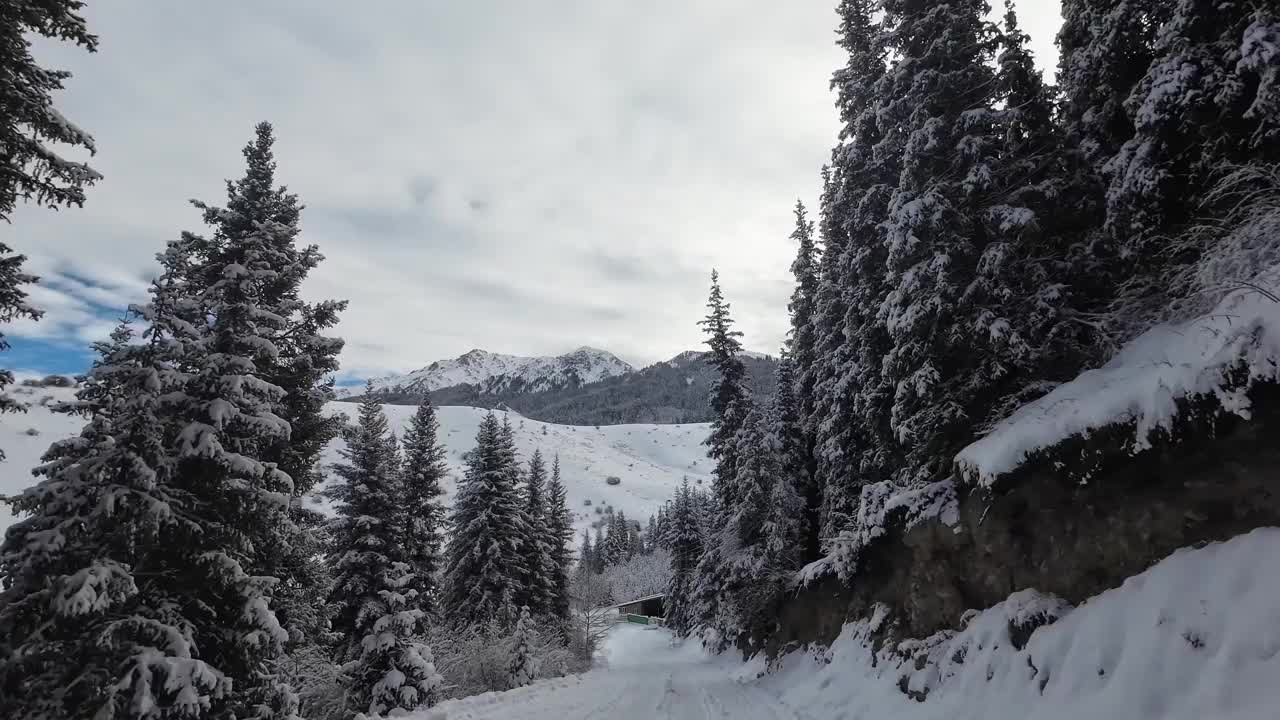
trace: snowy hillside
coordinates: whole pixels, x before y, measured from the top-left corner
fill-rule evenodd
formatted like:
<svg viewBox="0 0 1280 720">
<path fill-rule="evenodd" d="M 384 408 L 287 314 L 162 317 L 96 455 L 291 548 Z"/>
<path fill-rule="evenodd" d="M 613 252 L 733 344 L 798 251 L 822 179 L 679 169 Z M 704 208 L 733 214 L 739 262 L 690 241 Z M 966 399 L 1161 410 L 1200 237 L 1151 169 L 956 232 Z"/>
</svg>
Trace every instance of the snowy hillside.
<svg viewBox="0 0 1280 720">
<path fill-rule="evenodd" d="M 39 462 L 41 456 L 53 441 L 77 433 L 83 424 L 84 419 L 50 412 L 47 407 L 49 403 L 73 400 L 75 389 L 50 387 L 26 387 L 15 385 L 8 391 L 21 401 L 33 406 L 25 413 L 0 414 L 0 447 L 7 457 L 0 465 L 0 496 L 16 494 L 34 483 L 35 479 L 30 472 Z M 13 520 L 11 509 L 7 504 L 0 503 L 0 537 Z"/>
<path fill-rule="evenodd" d="M 512 389 L 534 392 L 590 383 L 635 371 L 632 366 L 606 351 L 587 347 L 582 347 L 564 355 L 539 357 L 525 357 L 492 353 L 477 348 L 454 359 L 436 361 L 425 367 L 407 374 L 372 379 L 375 392 L 421 393 L 464 384 L 482 387 L 486 392 L 499 392 Z"/>
<path fill-rule="evenodd" d="M 686 474 L 693 483 L 710 484 L 710 466 L 701 443 L 709 431 L 706 424 L 663 425 L 569 426 L 544 423 L 510 414 L 521 459 L 526 461 L 536 447 L 541 449 L 549 464 L 558 453 L 571 512 L 579 532 L 600 516 L 596 513 L 608 505 L 642 522 L 671 496 L 672 490 Z M 74 389 L 14 387 L 13 393 L 33 407 L 26 413 L 0 415 L 0 446 L 8 457 L 0 466 L 0 495 L 16 494 L 35 481 L 30 472 L 52 441 L 76 433 L 84 422 L 79 418 L 49 412 L 48 403 L 73 399 Z M 468 407 L 444 407 L 437 409 L 452 476 L 446 487 L 446 504 L 462 471 L 462 455 L 474 445 L 476 430 L 486 411 Z M 390 405 L 384 407 L 391 423 L 399 435 L 416 408 Z M 357 406 L 347 403 L 331 403 L 327 411 L 354 416 Z M 0 534 L 13 521 L 8 506 L 0 503 Z M 324 452 L 323 463 L 339 461 L 337 440 Z M 622 481 L 617 485 L 608 485 L 605 480 L 614 475 Z M 315 506 L 328 506 L 324 499 L 310 498 Z"/>
<path fill-rule="evenodd" d="M 599 517 L 606 505 L 623 512 L 630 518 L 644 520 L 669 498 L 683 476 L 710 486 L 710 466 L 702 443 L 709 431 L 707 424 L 657 425 L 571 426 L 539 422 L 511 413 L 497 412 L 500 417 L 509 415 L 521 460 L 526 461 L 536 448 L 541 450 L 549 467 L 554 456 L 559 455 L 569 508 L 579 533 Z M 449 406 L 436 408 L 452 478 L 445 484 L 447 505 L 463 471 L 463 454 L 474 446 L 477 428 L 487 411 L 477 408 Z M 416 409 L 410 406 L 383 405 L 392 427 L 400 436 Z M 335 441 L 326 450 L 322 460 L 327 464 L 339 461 L 340 441 Z M 354 417 L 357 406 L 347 403 L 331 403 L 327 409 Z M 619 485 L 608 485 L 606 479 L 611 476 L 621 479 Z M 328 503 L 315 497 L 310 501 L 320 507 Z"/>
</svg>

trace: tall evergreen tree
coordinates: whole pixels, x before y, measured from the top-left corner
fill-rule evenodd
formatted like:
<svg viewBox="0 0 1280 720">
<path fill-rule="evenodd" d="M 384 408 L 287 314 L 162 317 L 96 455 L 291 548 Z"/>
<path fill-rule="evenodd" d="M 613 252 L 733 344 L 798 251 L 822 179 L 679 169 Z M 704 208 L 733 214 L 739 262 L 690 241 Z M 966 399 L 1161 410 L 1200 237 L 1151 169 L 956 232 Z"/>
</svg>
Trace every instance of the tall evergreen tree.
<svg viewBox="0 0 1280 720">
<path fill-rule="evenodd" d="M 717 462 L 714 472 L 716 480 L 716 493 L 723 504 L 732 506 L 735 496 L 733 473 L 737 463 L 733 455 L 735 447 L 735 437 L 745 418 L 750 400 L 744 385 L 746 371 L 740 356 L 742 349 L 740 341 L 741 332 L 732 329 L 733 321 L 730 315 L 730 305 L 724 298 L 719 282 L 718 271 L 712 270 L 707 317 L 698 322 L 707 336 L 707 361 L 716 368 L 718 375 L 711 388 L 710 403 L 714 415 L 711 425 L 711 435 L 706 441 L 709 456 Z"/>
<path fill-rule="evenodd" d="M 509 627 L 516 619 L 516 600 L 522 592 L 520 580 L 525 574 L 521 543 L 527 532 L 515 479 L 518 475 L 509 424 L 501 424 L 492 413 L 480 422 L 475 447 L 467 456 L 467 470 L 459 486 L 450 514 L 452 534 L 447 545 L 441 604 L 442 618 L 459 625 L 498 623 Z"/>
<path fill-rule="evenodd" d="M 803 204 L 797 201 L 795 211 L 796 225 L 791 237 L 797 244 L 796 256 L 790 267 L 796 284 L 789 303 L 790 328 L 785 350 L 780 365 L 785 364 L 786 368 L 778 373 L 777 393 L 784 393 L 795 402 L 789 409 L 794 416 L 787 430 L 785 451 L 806 505 L 803 514 L 805 533 L 801 539 L 803 556 L 816 559 L 820 553 L 820 530 L 818 519 L 821 500 L 821 487 L 815 478 L 814 441 L 811 428 L 800 421 L 813 413 L 815 404 L 814 391 L 817 340 L 814 319 L 819 289 L 819 257 L 814 235 L 814 227 Z"/>
<path fill-rule="evenodd" d="M 38 2 L 11 0 L 0 11 L 0 65 L 5 71 L 0 83 L 0 222 L 8 222 L 19 200 L 29 200 L 46 207 L 84 205 L 84 188 L 102 177 L 89 166 L 61 158 L 48 144 L 55 143 L 95 151 L 92 137 L 65 119 L 53 106 L 53 93 L 61 89 L 70 72 L 42 68 L 31 55 L 29 36 L 35 35 L 68 41 L 91 52 L 96 51 L 97 37 L 89 33 L 80 12 L 84 3 L 72 1 Z M 39 280 L 22 269 L 27 258 L 0 241 L 0 324 L 20 318 L 39 320 L 43 312 L 27 303 L 27 293 L 23 286 Z M 0 368 L 0 413 L 25 410 L 25 405 L 4 391 L 15 380 L 10 370 Z M 11 347 L 0 332 L 0 353 Z"/>
<path fill-rule="evenodd" d="M 522 556 L 525 566 L 521 604 L 537 616 L 543 616 L 550 612 L 555 590 L 555 569 L 551 554 L 553 542 L 547 523 L 547 504 L 544 497 L 546 474 L 545 464 L 540 451 L 535 450 L 529 461 L 524 488 L 524 525 L 526 534 L 522 541 Z"/>
<path fill-rule="evenodd" d="M 273 349 L 253 323 L 258 285 L 229 269 L 223 280 L 205 288 L 188 284 L 188 241 L 172 242 L 159 257 L 164 274 L 153 286 L 150 304 L 136 310 L 148 324 L 141 345 L 115 344 L 94 369 L 87 390 L 97 404 L 79 437 L 53 444 L 39 473 L 46 478 L 15 501 L 18 509 L 31 515 L 10 529 L 0 554 L 6 588 L 0 596 L 0 627 L 11 652 L 0 653 L 0 703 L 7 717 L 40 718 L 234 717 L 293 717 L 297 702 L 289 688 L 276 683 L 271 671 L 287 637 L 270 607 L 272 579 L 251 575 L 253 547 L 289 539 L 288 477 L 253 453 L 288 428 L 269 411 L 280 390 L 255 375 L 255 360 Z"/>
<path fill-rule="evenodd" d="M 52 70 L 39 65 L 31 53 L 31 36 L 67 41 L 90 52 L 96 51 L 99 38 L 89 32 L 81 12 L 85 3 L 75 0 L 8 0 L 0 10 L 0 65 L 5 71 L 0 90 L 0 221 L 8 221 L 19 200 L 31 200 L 46 207 L 83 206 L 85 187 L 100 179 L 100 175 L 87 165 L 62 159 L 49 145 L 56 144 L 86 149 L 92 154 L 95 149 L 93 138 L 65 118 L 53 105 L 53 95 L 72 74 L 63 70 Z M 3 248 L 0 253 L 7 255 L 11 250 Z"/>
<path fill-rule="evenodd" d="M 207 236 L 190 235 L 186 238 L 191 256 L 187 272 L 194 287 L 216 284 L 226 267 L 244 267 L 257 284 L 256 297 L 259 310 L 258 330 L 273 343 L 274 353 L 256 358 L 257 376 L 281 389 L 270 410 L 289 426 L 289 433 L 262 445 L 256 452 L 292 479 L 295 498 L 310 492 L 320 479 L 318 464 L 322 448 L 342 431 L 341 418 L 323 414 L 323 404 L 333 399 L 331 375 L 336 370 L 343 341 L 323 334 L 336 324 L 346 301 L 303 302 L 300 298 L 301 284 L 323 258 L 315 245 L 297 246 L 301 206 L 296 195 L 275 184 L 274 134 L 269 122 L 256 125 L 255 138 L 242 149 L 246 167 L 243 177 L 226 183 L 227 201 L 222 208 L 195 201 L 211 231 Z M 291 528 L 298 533 L 290 542 L 258 547 L 254 571 L 280 579 L 276 593 L 282 620 L 292 627 L 294 618 L 315 616 L 320 608 L 311 607 L 330 592 L 324 584 L 327 574 L 313 550 L 321 541 L 317 534 L 324 521 L 318 512 L 295 502 L 290 509 Z M 304 638 L 312 635 L 304 628 L 292 628 Z"/>
<path fill-rule="evenodd" d="M 671 577 L 664 601 L 667 625 L 680 637 L 687 637 L 696 627 L 698 620 L 695 613 L 693 592 L 696 572 L 703 549 L 702 533 L 698 521 L 695 497 L 686 477 L 674 497 L 669 518 L 669 540 L 671 552 Z"/>
<path fill-rule="evenodd" d="M 328 491 L 336 503 L 337 517 L 332 526 L 331 561 L 336 571 L 332 600 L 338 608 L 333 627 L 345 640 L 339 654 L 342 661 L 352 661 L 363 654 L 361 644 L 379 618 L 389 610 L 382 592 L 400 592 L 399 582 L 408 582 L 407 575 L 394 569 L 404 558 L 400 523 L 402 494 L 400 458 L 395 454 L 391 431 L 381 406 L 375 399 L 367 399 L 360 404 L 357 425 L 346 433 L 346 448 L 341 452 L 345 462 L 334 465 L 333 471 L 339 480 Z"/>
<path fill-rule="evenodd" d="M 574 537 L 572 519 L 567 502 L 567 492 L 561 478 L 559 458 L 557 454 L 553 460 L 551 475 L 547 488 L 545 521 L 552 572 L 552 592 L 548 611 L 554 617 L 563 620 L 568 619 L 570 607 L 569 574 L 572 558 L 569 546 Z M 584 535 L 584 540 L 590 539 Z"/>
<path fill-rule="evenodd" d="M 1189 226 L 1222 218 L 1234 209 L 1240 198 L 1212 192 L 1220 182 L 1243 166 L 1272 167 L 1280 163 L 1280 90 L 1276 89 L 1275 41 L 1280 34 L 1280 12 L 1275 7 L 1241 0 L 1218 2 L 1180 0 L 1163 4 L 1162 14 L 1168 13 L 1156 32 L 1151 63 L 1123 103 L 1132 122 L 1132 134 L 1102 168 L 1108 181 L 1106 224 L 1124 259 L 1124 302 L 1135 305 L 1129 311 L 1131 332 L 1140 331 L 1167 312 L 1177 319 L 1209 311 L 1217 297 L 1204 298 L 1195 269 L 1206 253 L 1214 253 L 1214 233 L 1188 233 Z M 1222 285 L 1250 281 L 1251 276 L 1220 279 Z"/>
<path fill-rule="evenodd" d="M 410 566 L 411 576 L 408 588 L 416 591 L 416 607 L 430 616 L 436 612 L 436 575 L 440 566 L 441 542 L 445 511 L 440 498 L 444 493 L 442 482 L 447 476 L 446 450 L 438 436 L 439 425 L 430 399 L 424 399 L 411 419 L 404 440 L 403 491 L 401 506 L 403 529 L 400 541 L 404 549 L 405 562 Z"/>
<path fill-rule="evenodd" d="M 363 634 L 353 648 L 352 657 L 342 668 L 346 689 L 347 708 L 359 717 L 371 720 L 434 705 L 444 680 L 436 670 L 431 650 L 418 639 L 426 613 L 417 607 L 416 591 L 410 588 L 410 565 L 395 561 L 382 575 L 376 601 L 369 601 L 361 611 L 365 618 Z"/>
</svg>

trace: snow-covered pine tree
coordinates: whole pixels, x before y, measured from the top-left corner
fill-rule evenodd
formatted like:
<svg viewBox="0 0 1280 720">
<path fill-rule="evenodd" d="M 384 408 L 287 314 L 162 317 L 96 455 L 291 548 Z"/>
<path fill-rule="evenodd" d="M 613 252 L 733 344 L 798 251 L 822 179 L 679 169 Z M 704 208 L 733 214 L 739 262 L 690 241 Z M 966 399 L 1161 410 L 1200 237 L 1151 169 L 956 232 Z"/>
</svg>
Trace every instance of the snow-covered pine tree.
<svg viewBox="0 0 1280 720">
<path fill-rule="evenodd" d="M 840 24 L 837 43 L 848 53 L 846 63 L 831 77 L 842 122 L 839 144 L 833 149 L 830 167 L 825 171 L 820 210 L 820 230 L 825 243 L 814 311 L 817 344 L 813 384 L 814 405 L 805 422 L 814 444 L 814 482 L 822 494 L 818 524 L 821 544 L 829 543 L 854 515 L 861 486 L 884 467 L 896 466 L 887 456 L 888 407 L 893 391 L 878 371 L 890 342 L 876 315 L 888 292 L 884 277 L 886 250 L 882 225 L 889 197 L 897 182 L 903 136 L 896 126 L 881 129 L 879 112 L 886 72 L 884 29 L 874 17 L 879 5 L 873 0 L 845 0 L 839 5 Z M 887 438 L 869 436 L 878 431 Z"/>
<path fill-rule="evenodd" d="M 893 343 L 880 372 L 895 390 L 889 424 L 902 451 L 903 462 L 892 478 L 903 486 L 943 479 L 949 473 L 954 452 L 971 440 L 976 419 L 969 401 L 991 391 L 987 380 L 974 370 L 975 309 L 965 296 L 990 239 L 986 234 L 984 201 L 993 190 L 993 163 L 1000 148 L 993 110 L 995 79 L 991 65 L 999 36 L 987 20 L 985 0 L 959 0 L 944 9 L 916 0 L 884 0 L 886 36 L 893 61 L 886 77 L 881 121 L 902 128 L 906 138 L 899 181 L 890 201 L 887 221 L 887 279 L 890 291 L 878 314 Z"/>
<path fill-rule="evenodd" d="M 1133 123 L 1125 108 L 1126 99 L 1145 73 L 1153 60 L 1156 31 L 1167 20 L 1173 4 L 1167 0 L 1126 0 L 1120 3 L 1109 0 L 1063 0 L 1061 4 L 1063 23 L 1057 35 L 1059 54 L 1057 80 L 1059 84 L 1061 118 L 1066 134 L 1098 169 L 1133 136 Z"/>
<path fill-rule="evenodd" d="M 604 532 L 605 524 L 597 525 L 594 539 L 592 557 L 591 571 L 598 574 L 603 571 L 607 563 L 606 558 L 608 550 L 608 546 Z"/>
<path fill-rule="evenodd" d="M 686 476 L 674 497 L 669 515 L 668 541 L 670 545 L 672 577 L 664 600 L 666 623 L 678 637 L 687 637 L 695 628 L 698 620 L 694 611 L 694 588 L 695 574 L 703 549 L 702 533 L 698 520 L 694 495 Z"/>
<path fill-rule="evenodd" d="M 1207 252 L 1213 258 L 1216 235 L 1211 232 L 1186 232 L 1191 224 L 1211 224 L 1236 209 L 1239 196 L 1212 192 L 1228 175 L 1247 167 L 1273 168 L 1280 164 L 1280 65 L 1275 48 L 1280 36 L 1280 12 L 1273 4 L 1231 1 L 1180 0 L 1166 3 L 1168 15 L 1156 33 L 1152 62 L 1123 103 L 1134 132 L 1102 168 L 1108 181 L 1106 225 L 1124 260 L 1122 303 L 1130 307 L 1123 316 L 1131 333 L 1141 332 L 1153 321 L 1198 315 L 1211 309 L 1221 288 L 1204 288 L 1196 267 Z M 1226 286 L 1254 279 L 1248 276 L 1219 279 Z"/>
<path fill-rule="evenodd" d="M 513 467 L 515 455 L 509 424 L 504 427 L 493 414 L 488 414 L 479 425 L 475 448 L 466 456 L 467 469 L 460 483 L 450 514 L 452 533 L 445 551 L 446 560 L 441 597 L 441 617 L 458 625 L 484 625 L 495 623 L 509 627 L 516 619 L 515 599 L 521 594 L 520 580 L 525 572 L 520 542 L 525 534 L 523 512 L 515 480 L 519 471 Z"/>
<path fill-rule="evenodd" d="M 579 560 L 576 568 L 576 572 L 583 573 L 594 573 L 596 548 L 592 541 L 590 530 L 584 529 L 582 535 L 582 540 L 579 546 Z"/>
<path fill-rule="evenodd" d="M 511 688 L 523 687 L 532 683 L 536 670 L 533 642 L 534 627 L 529 606 L 522 606 L 512 635 L 510 653 L 510 662 L 508 668 L 508 683 Z"/>
<path fill-rule="evenodd" d="M 148 324 L 141 344 L 113 343 L 93 369 L 85 395 L 91 415 L 80 436 L 53 444 L 36 473 L 46 478 L 14 501 L 17 511 L 30 514 L 11 528 L 0 551 L 0 572 L 6 583 L 0 602 L 0 708 L 5 716 L 30 720 L 189 717 L 291 718 L 297 703 L 289 689 L 274 682 L 270 670 L 287 637 L 269 606 L 272 579 L 246 573 L 255 542 L 281 542 L 280 528 L 287 527 L 288 478 L 252 455 L 258 436 L 289 430 L 266 410 L 277 389 L 253 376 L 253 357 L 271 344 L 238 319 L 251 314 L 254 282 L 229 273 L 242 288 L 187 286 L 187 241 L 175 241 L 159 257 L 163 275 L 152 285 L 150 303 L 135 310 Z M 223 357 L 210 356 L 210 339 L 220 332 L 239 332 L 243 341 Z M 213 387 L 188 367 L 217 368 L 227 384 Z"/>
<path fill-rule="evenodd" d="M 0 323 L 8 323 L 20 318 L 38 320 L 44 313 L 27 303 L 28 293 L 23 286 L 36 283 L 39 279 L 22 271 L 26 257 L 13 252 L 11 248 L 0 241 Z M 6 392 L 6 388 L 14 382 L 14 375 L 9 369 L 0 369 L 0 413 L 15 412 L 25 412 L 26 405 Z M 3 333 L 0 333 L 0 352 L 8 350 L 10 345 Z M 0 460 L 4 459 L 3 449 L 0 449 Z"/>
<path fill-rule="evenodd" d="M 765 468 L 775 477 L 767 502 L 768 512 L 765 520 L 764 537 L 767 565 L 779 573 L 788 573 L 798 569 L 811 558 L 805 539 L 813 530 L 811 507 L 803 491 L 808 485 L 805 474 L 804 440 L 801 434 L 802 414 L 793 394 L 794 383 L 791 358 L 784 351 L 779 361 L 777 390 L 766 421 L 768 428 L 761 431 L 761 439 L 772 445 L 776 454 L 776 467 Z"/>
<path fill-rule="evenodd" d="M 441 539 L 445 513 L 441 500 L 443 493 L 442 483 L 447 476 L 446 451 L 438 436 L 439 427 L 434 408 L 428 398 L 424 398 L 411 419 L 404 438 L 403 484 L 400 505 L 403 528 L 400 543 L 403 548 L 404 561 L 410 566 L 411 576 L 408 587 L 416 592 L 414 603 L 430 617 L 436 613 L 436 575 L 441 563 Z"/>
<path fill-rule="evenodd" d="M 1011 2 L 1007 0 L 1004 23 L 1000 33 L 994 104 L 996 108 L 987 118 L 998 137 L 998 153 L 984 168 L 990 177 L 969 186 L 981 206 L 982 237 L 986 240 L 958 314 L 969 317 L 967 325 L 972 329 L 969 368 L 962 368 L 959 396 L 971 421 L 985 426 L 1078 373 L 1104 346 L 1090 322 L 1079 322 L 1083 315 L 1100 309 L 1106 301 L 1096 280 L 1106 277 L 1099 258 L 1086 248 L 1098 222 L 1092 211 L 1098 211 L 1085 157 L 1067 144 L 1053 118 L 1052 98 L 1027 46 L 1029 39 L 1019 28 Z"/>
<path fill-rule="evenodd" d="M 401 522 L 403 491 L 400 462 L 386 417 L 380 404 L 367 393 L 360 406 L 357 424 L 345 433 L 346 447 L 341 452 L 344 462 L 332 466 L 337 479 L 327 492 L 336 503 L 336 518 L 331 524 L 330 561 L 335 570 L 331 601 L 337 607 L 332 627 L 342 638 L 337 656 L 345 663 L 363 655 L 361 644 L 386 608 L 381 593 L 390 589 L 387 583 L 394 565 L 405 561 Z"/>
<path fill-rule="evenodd" d="M 318 464 L 322 448 L 342 431 L 342 418 L 323 414 L 323 404 L 333 399 L 331 375 L 337 368 L 343 341 L 323 334 L 336 324 L 346 301 L 303 302 L 300 297 L 302 282 L 323 259 L 316 246 L 297 246 L 301 206 L 297 197 L 275 183 L 274 135 L 270 123 L 257 124 L 254 139 L 241 150 L 247 166 L 243 177 L 226 183 L 227 197 L 224 208 L 196 202 L 212 232 L 205 236 L 188 238 L 192 258 L 188 270 L 194 286 L 213 285 L 227 267 L 243 263 L 248 248 L 254 248 L 255 275 L 259 278 L 257 301 L 260 317 L 273 319 L 258 329 L 272 342 L 274 353 L 256 359 L 257 375 L 282 390 L 270 409 L 289 426 L 291 432 L 262 446 L 257 452 L 265 462 L 272 462 L 292 479 L 295 499 L 313 490 L 320 478 Z M 279 578 L 275 593 L 281 619 L 302 642 L 316 636 L 309 627 L 294 627 L 295 621 L 325 613 L 320 605 L 331 589 L 324 585 L 329 574 L 314 549 L 323 541 L 317 535 L 326 521 L 323 516 L 295 501 L 290 508 L 292 527 L 299 535 L 288 542 L 258 547 L 253 571 Z"/>
<path fill-rule="evenodd" d="M 443 679 L 436 669 L 431 649 L 419 640 L 426 613 L 417 607 L 416 591 L 411 586 L 412 568 L 404 562 L 393 562 L 380 573 L 376 595 L 366 598 L 360 610 L 359 636 L 351 648 L 351 657 L 342 669 L 347 707 L 359 719 L 375 720 L 388 715 L 400 714 L 433 705 L 439 696 Z"/>
<path fill-rule="evenodd" d="M 737 465 L 733 454 L 736 446 L 735 439 L 749 409 L 750 398 L 744 384 L 746 372 L 740 356 L 742 349 L 740 341 L 741 332 L 732 329 L 733 321 L 730 315 L 730 305 L 724 298 L 719 282 L 718 271 L 712 270 L 707 317 L 698 322 L 707 336 L 707 360 L 717 371 L 717 378 L 713 381 L 710 393 L 710 404 L 713 414 L 711 434 L 705 442 L 708 447 L 708 456 L 717 461 L 714 471 L 716 495 L 723 505 L 730 506 L 734 503 L 735 493 L 733 473 Z"/>
<path fill-rule="evenodd" d="M 522 555 L 525 565 L 525 574 L 522 581 L 521 605 L 539 617 L 549 614 L 555 590 L 555 568 L 552 558 L 552 541 L 547 524 L 547 505 L 545 497 L 546 468 L 540 450 L 535 449 L 528 464 L 523 492 L 525 536 L 522 540 Z"/>
<path fill-rule="evenodd" d="M 713 269 L 707 316 L 699 322 L 707 336 L 708 360 L 717 370 L 717 379 L 712 383 L 710 403 L 713 412 L 712 431 L 705 443 L 708 447 L 708 456 L 717 461 L 713 470 L 716 511 L 710 517 L 711 525 L 692 583 L 692 594 L 697 622 L 715 628 L 732 626 L 734 610 L 723 606 L 727 576 L 726 559 L 737 543 L 729 520 L 739 509 L 740 493 L 736 477 L 739 461 L 738 435 L 752 410 L 752 402 L 744 384 L 745 368 L 740 357 L 742 348 L 738 339 L 743 334 L 733 329 L 729 303 L 724 299 L 717 273 Z M 719 650 L 734 639 L 723 634 L 711 640 Z"/>
<path fill-rule="evenodd" d="M 0 87 L 0 158 L 0 222 L 8 221 L 19 200 L 33 200 L 36 204 L 51 207 L 83 205 L 85 187 L 100 179 L 100 175 L 86 164 L 64 160 L 50 147 L 50 143 L 86 149 L 92 154 L 95 148 L 92 138 L 65 118 L 53 105 L 52 94 L 61 89 L 71 73 L 40 66 L 31 53 L 31 36 L 67 41 L 90 52 L 96 51 L 98 38 L 89 32 L 80 12 L 85 3 L 77 0 L 7 0 L 3 10 L 4 22 L 0 24 L 0 67 L 4 67 L 6 80 Z M 0 253 L 6 255 L 11 251 L 4 247 Z"/>
<path fill-rule="evenodd" d="M 551 475 L 547 486 L 545 516 L 546 535 L 551 563 L 552 577 L 550 605 L 547 610 L 552 617 L 562 620 L 568 620 L 570 607 L 569 573 L 573 560 L 569 545 L 574 537 L 572 519 L 567 502 L 567 492 L 561 478 L 559 458 L 557 454 L 553 460 Z"/>
<path fill-rule="evenodd" d="M 790 269 L 796 283 L 788 305 L 790 328 L 781 362 L 788 366 L 778 374 L 778 393 L 786 392 L 794 402 L 793 413 L 795 422 L 789 426 L 784 449 L 806 503 L 802 518 L 806 532 L 800 540 L 802 557 L 816 559 L 820 553 L 820 531 L 818 519 L 822 490 L 815 480 L 814 441 L 809 427 L 799 421 L 812 415 L 814 407 L 814 389 L 817 342 L 814 317 L 819 287 L 819 255 L 814 236 L 814 226 L 801 202 L 797 201 L 795 211 L 796 226 L 790 237 L 797 243 L 796 255 Z"/>
</svg>

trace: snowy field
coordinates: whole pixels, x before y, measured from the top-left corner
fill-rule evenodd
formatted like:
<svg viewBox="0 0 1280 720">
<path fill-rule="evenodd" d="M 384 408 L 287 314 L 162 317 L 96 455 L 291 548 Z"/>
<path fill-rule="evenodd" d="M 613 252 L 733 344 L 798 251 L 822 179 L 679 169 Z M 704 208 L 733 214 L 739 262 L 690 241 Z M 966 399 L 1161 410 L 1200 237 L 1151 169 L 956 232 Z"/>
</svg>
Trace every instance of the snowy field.
<svg viewBox="0 0 1280 720">
<path fill-rule="evenodd" d="M 580 676 L 543 681 L 525 688 L 457 700 L 409 716 L 417 720 L 621 720 L 734 718 L 738 720 L 1033 720 L 1275 720 L 1280 703 L 1280 579 L 1280 529 L 1267 528 L 1202 548 L 1180 550 L 1149 570 L 1075 608 L 1026 590 L 1003 603 L 973 616 L 964 629 L 874 655 L 865 641 L 868 622 L 850 623 L 831 649 L 817 654 L 794 652 L 767 675 L 761 659 L 744 664 L 730 656 L 708 657 L 693 642 L 675 646 L 664 629 L 618 625 L 605 645 L 606 666 Z M 1010 635 L 1010 624 L 1042 610 L 1058 615 L 1057 623 L 1038 628 L 1019 650 Z M 913 701 L 899 686 L 929 695 L 925 702 Z"/>
<path fill-rule="evenodd" d="M 593 426 L 566 426 L 530 420 L 512 413 L 510 417 L 522 461 L 527 461 L 535 448 L 541 449 L 549 469 L 554 455 L 559 454 L 569 507 L 579 532 L 600 516 L 595 509 L 610 506 L 643 523 L 664 502 L 686 474 L 692 483 L 710 484 L 710 464 L 701 444 L 709 431 L 707 424 Z M 0 495 L 16 494 L 34 481 L 30 471 L 53 440 L 76 433 L 84 423 L 81 419 L 53 413 L 40 403 L 72 399 L 74 391 L 68 388 L 12 388 L 23 401 L 33 405 L 27 413 L 0 415 L 0 446 L 8 457 L 0 466 Z M 468 407 L 443 407 L 437 409 L 452 476 L 446 486 L 446 505 L 456 488 L 456 480 L 462 475 L 462 455 L 473 447 L 477 426 L 487 411 Z M 415 407 L 389 405 L 384 407 L 393 428 L 401 437 Z M 355 417 L 358 405 L 332 402 L 326 410 Z M 334 442 L 325 450 L 322 463 L 338 462 L 341 442 Z M 8 506 L 0 503 L 0 534 L 13 521 Z M 317 507 L 328 507 L 325 500 L 315 496 L 308 500 Z M 620 485 L 607 485 L 609 475 L 621 479 Z"/>
</svg>

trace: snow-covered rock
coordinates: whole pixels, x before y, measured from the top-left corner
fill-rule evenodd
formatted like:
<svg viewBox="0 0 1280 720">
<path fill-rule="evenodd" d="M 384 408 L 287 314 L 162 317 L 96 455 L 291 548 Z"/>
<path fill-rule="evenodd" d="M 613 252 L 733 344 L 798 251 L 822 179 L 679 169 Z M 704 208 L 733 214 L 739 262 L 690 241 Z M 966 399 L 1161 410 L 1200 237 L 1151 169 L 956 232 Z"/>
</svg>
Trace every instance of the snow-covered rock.
<svg viewBox="0 0 1280 720">
<path fill-rule="evenodd" d="M 425 367 L 403 375 L 394 375 L 371 380 L 376 392 L 422 393 L 464 384 L 477 386 L 488 392 L 499 392 L 512 389 L 534 392 L 590 383 L 604 379 L 633 372 L 634 367 L 606 351 L 588 347 L 582 347 L 571 352 L 557 356 L 526 357 L 493 353 L 478 349 L 474 349 L 454 359 L 436 361 Z"/>
<path fill-rule="evenodd" d="M 1280 269 L 1261 274 L 1252 284 L 1227 294 L 1209 314 L 1187 322 L 1160 325 L 1134 339 L 1103 367 L 1088 371 L 1021 408 L 995 426 L 990 433 L 962 450 L 955 458 L 959 469 L 968 480 L 987 486 L 1019 466 L 1031 453 L 1050 448 L 1070 437 L 1124 422 L 1135 423 L 1130 449 L 1136 453 L 1149 447 L 1152 431 L 1170 427 L 1178 413 L 1178 400 L 1198 396 L 1215 398 L 1223 410 L 1250 418 L 1248 386 L 1256 382 L 1280 381 L 1280 304 L 1275 291 L 1280 288 Z M 1229 374 L 1242 367 L 1246 375 L 1244 386 L 1229 381 Z"/>
</svg>

